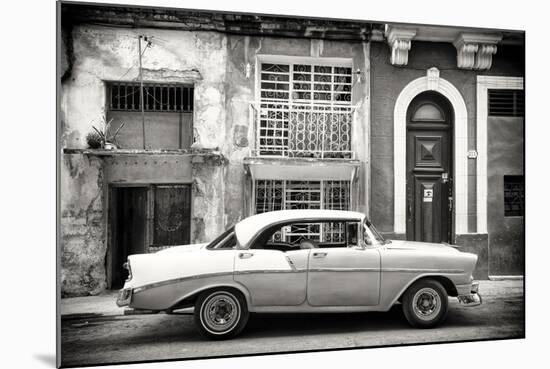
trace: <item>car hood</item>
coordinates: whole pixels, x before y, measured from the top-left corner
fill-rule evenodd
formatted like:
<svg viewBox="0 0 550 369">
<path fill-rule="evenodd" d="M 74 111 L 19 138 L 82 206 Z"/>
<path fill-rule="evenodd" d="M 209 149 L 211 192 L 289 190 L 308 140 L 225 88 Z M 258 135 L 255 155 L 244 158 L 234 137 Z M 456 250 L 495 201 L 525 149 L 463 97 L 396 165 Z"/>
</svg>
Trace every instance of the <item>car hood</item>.
<svg viewBox="0 0 550 369">
<path fill-rule="evenodd" d="M 448 244 L 440 243 L 436 243 L 420 242 L 412 241 L 392 240 L 390 244 L 389 242 L 385 247 L 390 250 L 406 250 L 427 252 L 432 253 L 455 253 L 459 252 L 456 248 Z"/>
<path fill-rule="evenodd" d="M 208 243 L 200 243 L 198 244 L 191 244 L 175 246 L 164 249 L 157 252 L 155 253 L 160 254 L 180 253 L 183 252 L 190 252 L 199 250 L 205 247 Z"/>
</svg>

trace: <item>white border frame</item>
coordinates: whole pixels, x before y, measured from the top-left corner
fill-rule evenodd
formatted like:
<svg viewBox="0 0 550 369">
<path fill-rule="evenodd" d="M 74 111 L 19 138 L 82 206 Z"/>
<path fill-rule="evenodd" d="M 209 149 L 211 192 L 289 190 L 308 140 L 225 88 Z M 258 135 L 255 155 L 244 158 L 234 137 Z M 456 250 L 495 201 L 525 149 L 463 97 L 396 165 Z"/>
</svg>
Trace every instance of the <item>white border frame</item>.
<svg viewBox="0 0 550 369">
<path fill-rule="evenodd" d="M 477 174 L 476 182 L 477 196 L 477 233 L 487 233 L 487 193 L 488 189 L 487 166 L 487 145 L 488 134 L 487 130 L 488 112 L 488 89 L 524 89 L 524 82 L 522 77 L 486 76 L 477 76 L 477 84 L 476 88 L 477 100 L 477 151 L 478 151 L 476 172 Z"/>
<path fill-rule="evenodd" d="M 426 91 L 436 91 L 446 97 L 452 105 L 454 110 L 454 139 L 454 188 L 455 208 L 454 231 L 455 235 L 468 233 L 468 158 L 467 111 L 465 102 L 461 94 L 455 86 L 443 78 L 436 78 L 425 76 L 412 81 L 403 89 L 396 101 L 394 111 L 394 233 L 406 233 L 406 114 L 411 101 L 419 94 Z"/>
</svg>

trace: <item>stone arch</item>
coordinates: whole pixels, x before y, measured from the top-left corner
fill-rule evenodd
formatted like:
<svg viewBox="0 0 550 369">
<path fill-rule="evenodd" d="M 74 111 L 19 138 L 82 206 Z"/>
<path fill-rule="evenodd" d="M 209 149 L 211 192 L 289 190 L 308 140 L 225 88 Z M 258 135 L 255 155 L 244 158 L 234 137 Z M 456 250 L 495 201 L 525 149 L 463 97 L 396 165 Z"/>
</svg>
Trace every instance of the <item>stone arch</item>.
<svg viewBox="0 0 550 369">
<path fill-rule="evenodd" d="M 447 98 L 451 104 L 454 112 L 453 129 L 454 150 L 453 155 L 453 168 L 455 208 L 454 227 L 454 234 L 463 234 L 468 233 L 468 164 L 467 160 L 468 148 L 467 123 L 467 111 L 465 102 L 461 94 L 455 86 L 448 81 L 439 77 L 439 70 L 435 68 L 429 68 L 425 77 L 418 78 L 409 83 L 401 92 L 396 101 L 394 109 L 394 233 L 406 233 L 406 116 L 408 107 L 415 96 L 426 91 L 434 91 L 438 92 Z"/>
</svg>

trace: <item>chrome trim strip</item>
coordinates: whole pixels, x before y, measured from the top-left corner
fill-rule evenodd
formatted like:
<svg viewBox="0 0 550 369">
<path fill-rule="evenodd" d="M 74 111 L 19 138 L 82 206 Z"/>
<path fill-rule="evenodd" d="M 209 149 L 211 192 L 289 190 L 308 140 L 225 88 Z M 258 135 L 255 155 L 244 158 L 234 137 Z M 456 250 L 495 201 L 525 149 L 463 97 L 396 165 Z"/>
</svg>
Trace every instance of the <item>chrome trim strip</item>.
<svg viewBox="0 0 550 369">
<path fill-rule="evenodd" d="M 313 268 L 308 270 L 310 271 L 308 272 L 378 272 L 381 270 L 378 268 Z"/>
<path fill-rule="evenodd" d="M 306 272 L 308 269 L 282 270 L 250 270 L 246 271 L 230 272 L 208 273 L 192 276 L 184 277 L 162 281 L 144 285 L 133 289 L 134 294 L 157 287 L 161 287 L 167 285 L 174 284 L 187 281 L 192 280 L 215 277 L 235 275 L 261 274 L 284 273 L 297 273 Z"/>
<path fill-rule="evenodd" d="M 198 279 L 223 276 L 233 275 L 233 272 L 220 272 L 216 273 L 208 273 L 199 275 L 177 278 L 153 283 L 144 285 L 133 289 L 134 294 L 153 288 L 159 287 L 167 285 L 174 284 L 190 280 L 194 280 Z"/>
<path fill-rule="evenodd" d="M 451 274 L 464 273 L 464 270 L 458 269 L 426 269 L 404 268 L 382 268 L 381 271 L 384 272 L 395 272 L 416 273 L 446 273 Z"/>
<path fill-rule="evenodd" d="M 238 271 L 233 274 L 238 275 L 259 274 L 289 273 L 298 273 L 305 272 L 308 270 L 306 269 L 282 270 L 276 269 L 278 270 L 273 269 L 275 270 L 252 270 Z"/>
</svg>

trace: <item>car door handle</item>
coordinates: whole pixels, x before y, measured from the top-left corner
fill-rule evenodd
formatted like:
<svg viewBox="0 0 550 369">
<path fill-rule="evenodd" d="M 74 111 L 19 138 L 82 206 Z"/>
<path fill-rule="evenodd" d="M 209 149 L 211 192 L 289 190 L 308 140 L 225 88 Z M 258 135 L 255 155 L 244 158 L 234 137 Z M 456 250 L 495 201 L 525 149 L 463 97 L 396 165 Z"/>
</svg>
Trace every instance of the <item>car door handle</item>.
<svg viewBox="0 0 550 369">
<path fill-rule="evenodd" d="M 239 258 L 242 259 L 246 259 L 250 258 L 255 254 L 251 253 L 239 253 Z"/>
<path fill-rule="evenodd" d="M 325 252 L 314 252 L 313 255 L 314 258 L 323 258 L 327 256 L 327 253 Z"/>
</svg>

